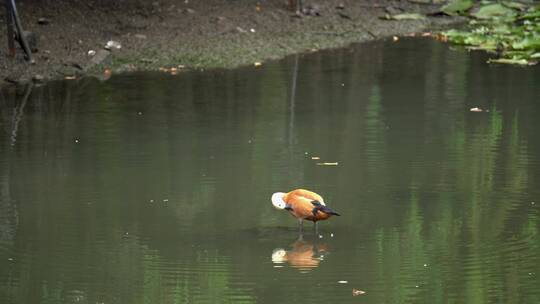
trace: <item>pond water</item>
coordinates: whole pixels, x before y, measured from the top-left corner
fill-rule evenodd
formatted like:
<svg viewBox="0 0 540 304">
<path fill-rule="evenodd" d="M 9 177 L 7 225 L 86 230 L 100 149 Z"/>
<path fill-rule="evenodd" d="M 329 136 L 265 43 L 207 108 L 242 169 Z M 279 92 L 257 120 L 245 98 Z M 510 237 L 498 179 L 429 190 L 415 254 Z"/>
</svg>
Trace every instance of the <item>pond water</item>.
<svg viewBox="0 0 540 304">
<path fill-rule="evenodd" d="M 1 89 L 0 105 L 0 303 L 454 303 L 540 303 L 540 69 L 487 65 L 483 54 L 465 52 L 431 40 L 404 40 L 397 42 L 374 42 L 344 49 L 290 57 L 282 61 L 228 71 L 188 72 L 173 76 L 163 73 L 146 73 L 115 76 L 105 82 L 90 79 L 56 82 L 35 88 Z M 270 206 L 270 194 L 301 187 L 321 193 L 329 206 L 343 215 L 321 223 L 316 236 L 307 222 L 303 239 L 299 239 L 295 218 Z M 482 108 L 484 112 L 470 112 L 472 107 Z M 353 289 L 366 292 L 353 297 Z"/>
</svg>

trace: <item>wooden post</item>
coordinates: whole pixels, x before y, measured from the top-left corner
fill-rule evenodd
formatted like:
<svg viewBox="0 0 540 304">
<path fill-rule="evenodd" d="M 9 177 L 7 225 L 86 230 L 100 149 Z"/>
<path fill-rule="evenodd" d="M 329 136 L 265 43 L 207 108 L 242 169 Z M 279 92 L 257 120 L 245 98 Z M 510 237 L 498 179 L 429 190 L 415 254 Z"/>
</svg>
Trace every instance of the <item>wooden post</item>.
<svg viewBox="0 0 540 304">
<path fill-rule="evenodd" d="M 17 31 L 17 36 L 18 40 L 26 55 L 26 58 L 29 62 L 34 63 L 28 43 L 24 34 L 16 7 L 15 0 L 10 0 L 7 2 L 11 2 L 11 7 L 12 15 Z"/>
<path fill-rule="evenodd" d="M 11 58 L 15 56 L 15 40 L 14 31 L 13 24 L 14 26 L 13 17 L 11 3 L 12 2 L 7 0 L 5 1 L 6 13 L 7 37 L 8 41 L 8 54 Z"/>
</svg>

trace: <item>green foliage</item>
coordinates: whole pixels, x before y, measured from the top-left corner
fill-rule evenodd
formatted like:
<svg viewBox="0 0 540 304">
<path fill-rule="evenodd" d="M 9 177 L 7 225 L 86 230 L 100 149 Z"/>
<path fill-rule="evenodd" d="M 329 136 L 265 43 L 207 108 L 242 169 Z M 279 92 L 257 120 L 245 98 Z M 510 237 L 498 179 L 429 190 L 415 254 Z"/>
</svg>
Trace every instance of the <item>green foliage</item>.
<svg viewBox="0 0 540 304">
<path fill-rule="evenodd" d="M 461 14 L 465 12 L 470 9 L 473 5 L 473 4 L 472 0 L 453 0 L 441 8 L 441 11 L 449 15 L 456 15 Z"/>
<path fill-rule="evenodd" d="M 503 0 L 502 4 L 507 7 L 510 8 L 521 10 L 523 10 L 527 9 L 527 5 L 523 3 L 520 2 L 504 1 Z"/>
<path fill-rule="evenodd" d="M 540 6 L 536 6 L 528 7 L 521 3 L 508 1 L 500 3 L 485 3 L 479 8 L 468 16 L 471 18 L 469 29 L 463 30 L 451 30 L 443 32 L 443 36 L 449 41 L 453 43 L 465 45 L 471 49 L 488 51 L 496 54 L 499 58 L 490 59 L 488 62 L 509 64 L 526 65 L 536 64 L 539 57 L 540 49 Z"/>
<path fill-rule="evenodd" d="M 506 18 L 514 18 L 518 14 L 514 9 L 510 8 L 498 3 L 494 4 L 489 4 L 481 7 L 477 11 L 470 14 L 473 17 L 479 19 L 483 19 Z"/>
</svg>

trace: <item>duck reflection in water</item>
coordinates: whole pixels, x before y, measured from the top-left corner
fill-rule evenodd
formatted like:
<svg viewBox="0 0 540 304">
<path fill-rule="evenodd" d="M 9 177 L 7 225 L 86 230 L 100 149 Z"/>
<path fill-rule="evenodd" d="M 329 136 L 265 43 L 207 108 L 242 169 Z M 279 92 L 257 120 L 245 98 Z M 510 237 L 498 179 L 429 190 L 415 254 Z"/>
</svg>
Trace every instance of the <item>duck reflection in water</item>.
<svg viewBox="0 0 540 304">
<path fill-rule="evenodd" d="M 280 248 L 275 248 L 272 254 L 272 262 L 277 265 L 283 264 L 287 263 L 291 267 L 304 271 L 309 271 L 319 266 L 319 265 L 324 259 L 329 252 L 326 244 L 317 243 L 316 239 L 313 241 L 304 240 L 302 236 L 290 245 L 291 249 L 287 250 Z"/>
</svg>

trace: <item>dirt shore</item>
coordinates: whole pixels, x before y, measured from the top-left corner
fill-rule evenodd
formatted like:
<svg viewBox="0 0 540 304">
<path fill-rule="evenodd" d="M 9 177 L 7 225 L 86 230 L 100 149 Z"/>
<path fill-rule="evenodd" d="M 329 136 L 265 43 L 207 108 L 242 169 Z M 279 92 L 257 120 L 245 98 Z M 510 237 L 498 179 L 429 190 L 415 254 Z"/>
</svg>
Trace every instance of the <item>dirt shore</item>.
<svg viewBox="0 0 540 304">
<path fill-rule="evenodd" d="M 91 75 L 102 77 L 104 71 L 115 73 L 139 70 L 156 70 L 161 67 L 210 68 L 227 68 L 280 58 L 293 53 L 340 47 L 353 43 L 439 28 L 456 22 L 456 18 L 444 17 L 431 17 L 421 20 L 388 21 L 378 18 L 386 14 L 407 13 L 427 13 L 436 11 L 441 4 L 421 3 L 434 1 L 406 0 L 399 1 L 353 0 L 335 0 L 303 1 L 306 9 L 303 13 L 296 13 L 288 8 L 287 0 L 166 0 L 154 1 L 132 0 L 93 0 L 79 1 L 57 0 L 18 0 L 17 4 L 23 27 L 37 36 L 37 51 L 33 55 L 35 63 L 31 64 L 24 60 L 23 53 L 19 48 L 15 58 L 8 57 L 5 23 L 5 10 L 0 10 L 0 21 L 3 26 L 0 35 L 0 85 L 15 83 Z M 108 41 L 118 42 L 121 47 L 108 50 L 104 48 Z"/>
</svg>

